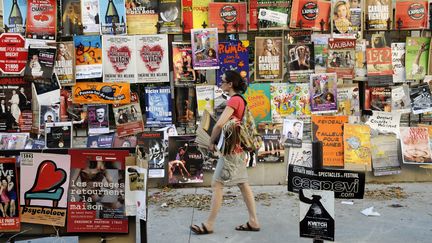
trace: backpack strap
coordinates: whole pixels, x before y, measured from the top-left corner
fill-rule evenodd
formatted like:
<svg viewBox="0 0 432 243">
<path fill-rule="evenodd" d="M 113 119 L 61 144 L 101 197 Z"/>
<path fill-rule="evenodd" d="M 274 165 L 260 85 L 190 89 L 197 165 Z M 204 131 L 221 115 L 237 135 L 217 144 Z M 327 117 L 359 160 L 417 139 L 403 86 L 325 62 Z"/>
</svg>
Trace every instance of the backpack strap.
<svg viewBox="0 0 432 243">
<path fill-rule="evenodd" d="M 244 102 L 244 110 L 242 115 L 242 119 L 243 119 L 246 112 L 247 106 L 247 102 L 244 98 L 244 97 L 239 94 L 236 94 L 234 95 L 230 98 L 237 96 L 241 98 Z"/>
</svg>

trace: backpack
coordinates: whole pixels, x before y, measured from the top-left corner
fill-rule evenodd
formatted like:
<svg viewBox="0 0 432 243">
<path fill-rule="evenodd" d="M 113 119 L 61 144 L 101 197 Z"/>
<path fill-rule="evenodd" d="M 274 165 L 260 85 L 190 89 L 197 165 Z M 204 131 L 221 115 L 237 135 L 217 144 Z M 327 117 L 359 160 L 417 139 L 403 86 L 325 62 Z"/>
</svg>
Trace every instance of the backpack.
<svg viewBox="0 0 432 243">
<path fill-rule="evenodd" d="M 240 133 L 239 135 L 242 148 L 248 151 L 255 151 L 259 150 L 263 143 L 262 136 L 258 133 L 254 118 L 247 105 L 247 103 L 245 99 L 240 95 L 237 94 L 232 97 L 237 96 L 238 96 L 242 98 L 245 104 L 245 108 L 241 122 L 239 126 L 240 126 Z"/>
</svg>

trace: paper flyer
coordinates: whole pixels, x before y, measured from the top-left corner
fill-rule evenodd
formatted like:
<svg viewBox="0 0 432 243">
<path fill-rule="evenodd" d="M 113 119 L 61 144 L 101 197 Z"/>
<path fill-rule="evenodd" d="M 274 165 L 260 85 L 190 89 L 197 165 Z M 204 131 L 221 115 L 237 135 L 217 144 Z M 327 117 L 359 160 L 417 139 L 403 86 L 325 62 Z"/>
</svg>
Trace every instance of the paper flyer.
<svg viewBox="0 0 432 243">
<path fill-rule="evenodd" d="M 103 49 L 102 53 L 103 73 L 103 82 L 124 82 L 135 83 L 136 81 L 137 66 L 136 64 L 137 56 L 137 52 L 135 48 L 135 38 L 132 36 L 114 36 L 102 35 L 102 45 Z"/>
<path fill-rule="evenodd" d="M 135 50 L 140 54 L 136 58 L 136 67 L 138 82 L 140 83 L 169 82 L 169 59 L 168 36 L 163 34 L 157 35 L 143 35 L 135 37 L 135 43 L 136 45 Z"/>
<path fill-rule="evenodd" d="M 56 37 L 57 27 L 57 0 L 27 0 L 27 10 L 26 29 L 26 38 L 35 39 L 39 39 L 51 41 L 55 41 Z"/>
<path fill-rule="evenodd" d="M 219 69 L 218 54 L 218 33 L 217 28 L 209 28 L 205 29 L 191 29 L 192 51 L 193 67 L 195 70 L 206 69 Z"/>
</svg>

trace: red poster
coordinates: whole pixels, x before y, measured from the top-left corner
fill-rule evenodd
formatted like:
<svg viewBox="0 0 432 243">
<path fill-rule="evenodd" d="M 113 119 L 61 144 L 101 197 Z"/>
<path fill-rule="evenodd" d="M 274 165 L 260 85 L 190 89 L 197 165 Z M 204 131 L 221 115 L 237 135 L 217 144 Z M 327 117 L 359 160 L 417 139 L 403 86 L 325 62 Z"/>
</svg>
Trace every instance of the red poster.
<svg viewBox="0 0 432 243">
<path fill-rule="evenodd" d="M 247 32 L 246 7 L 246 3 L 226 3 L 218 2 L 216 3 L 209 3 L 209 22 L 210 28 L 218 28 L 219 33 L 225 32 L 225 25 L 227 33 L 238 32 Z"/>
<path fill-rule="evenodd" d="M 15 158 L 0 158 L 0 177 L 1 181 L 0 188 L 0 192 L 2 211 L 0 217 L 0 232 L 20 231 L 20 222 L 19 213 L 20 211 L 18 199 L 18 185 L 16 163 Z"/>
<path fill-rule="evenodd" d="M 403 30 L 424 29 L 427 28 L 428 20 L 428 1 L 419 1 L 408 0 L 404 1 L 397 1 L 395 11 L 395 28 L 398 29 L 398 21 L 400 21 L 400 29 Z"/>
<path fill-rule="evenodd" d="M 186 33 L 190 33 L 190 31 L 193 27 L 193 19 L 192 4 L 192 0 L 182 0 L 182 8 L 183 18 L 182 16 L 183 22 L 183 32 Z"/>
<path fill-rule="evenodd" d="M 321 30 L 321 26 L 320 22 L 324 20 L 323 30 L 325 31 L 329 29 L 329 23 L 328 21 L 330 17 L 331 2 L 326 0 L 294 0 L 292 6 L 291 13 L 290 28 L 299 28 L 304 29 Z"/>
<path fill-rule="evenodd" d="M 4 33 L 0 35 L 0 71 L 7 74 L 20 74 L 24 69 L 27 62 L 27 50 L 24 48 L 25 44 L 25 40 L 20 34 L 16 33 Z"/>
<path fill-rule="evenodd" d="M 68 201 L 67 232 L 87 232 L 110 233 L 128 233 L 128 218 L 125 214 L 124 196 L 125 178 L 125 159 L 129 155 L 129 151 L 125 150 L 68 150 L 72 161 L 71 166 L 70 193 Z"/>
<path fill-rule="evenodd" d="M 391 48 L 387 47 L 383 47 L 385 48 L 367 48 L 366 53 L 367 61 L 366 59 L 367 64 L 368 76 L 383 76 L 390 75 L 390 77 L 393 73 L 392 66 L 392 61 Z"/>
<path fill-rule="evenodd" d="M 55 40 L 56 35 L 56 31 L 57 19 L 56 21 L 57 13 L 57 0 L 28 0 L 26 29 L 26 38 L 37 39 L 51 40 Z"/>
</svg>

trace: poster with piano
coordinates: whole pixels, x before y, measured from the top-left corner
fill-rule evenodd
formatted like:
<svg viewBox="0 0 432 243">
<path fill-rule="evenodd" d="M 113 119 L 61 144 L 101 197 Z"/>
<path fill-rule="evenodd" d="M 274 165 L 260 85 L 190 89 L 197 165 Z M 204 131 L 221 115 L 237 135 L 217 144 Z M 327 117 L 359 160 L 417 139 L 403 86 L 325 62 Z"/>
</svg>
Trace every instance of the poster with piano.
<svg viewBox="0 0 432 243">
<path fill-rule="evenodd" d="M 130 155 L 128 150 L 87 150 L 68 150 L 72 160 L 71 168 L 70 191 L 68 201 L 67 232 L 87 232 L 110 233 L 128 233 L 128 219 L 125 215 L 125 158 Z"/>
<path fill-rule="evenodd" d="M 67 196 L 69 189 L 69 180 L 71 159 L 70 155 L 62 155 L 42 153 L 21 153 L 20 198 L 21 208 L 20 213 L 21 221 L 26 223 L 41 224 L 52 226 L 58 226 L 63 227 L 65 226 L 67 210 Z"/>
<path fill-rule="evenodd" d="M 18 0 L 14 1 L 8 0 L 2 0 L 3 2 L 3 22 L 4 26 L 8 33 L 17 33 L 24 34 L 25 32 L 25 26 L 27 14 L 27 0 Z"/>
<path fill-rule="evenodd" d="M 136 56 L 137 52 L 135 48 L 135 38 L 132 36 L 111 36 L 103 35 L 102 38 L 103 56 L 102 54 L 103 72 L 103 82 L 122 82 L 135 83 L 136 81 L 137 66 L 136 65 Z"/>
<path fill-rule="evenodd" d="M 32 125 L 33 118 L 31 106 L 32 94 L 31 83 L 27 82 L 21 77 L 2 77 L 0 80 L 0 132 L 30 132 Z"/>
<path fill-rule="evenodd" d="M 141 35 L 135 37 L 135 42 L 136 46 L 135 49 L 139 56 L 136 57 L 137 75 L 138 82 L 140 83 L 169 82 L 169 59 L 168 36 L 165 34 L 159 34 L 157 35 Z"/>
<path fill-rule="evenodd" d="M 40 39 L 50 41 L 55 41 L 56 37 L 57 27 L 57 0 L 27 0 L 27 5 L 26 34 L 26 38 L 35 39 Z"/>
<path fill-rule="evenodd" d="M 20 227 L 20 222 L 19 213 L 20 211 L 18 197 L 18 178 L 15 158 L 0 158 L 0 180 L 2 184 L 1 188 L 4 190 L 1 195 L 2 201 L 2 205 L 8 205 L 8 207 L 4 208 L 0 217 L 0 232 L 12 232 L 19 231 Z"/>
</svg>

